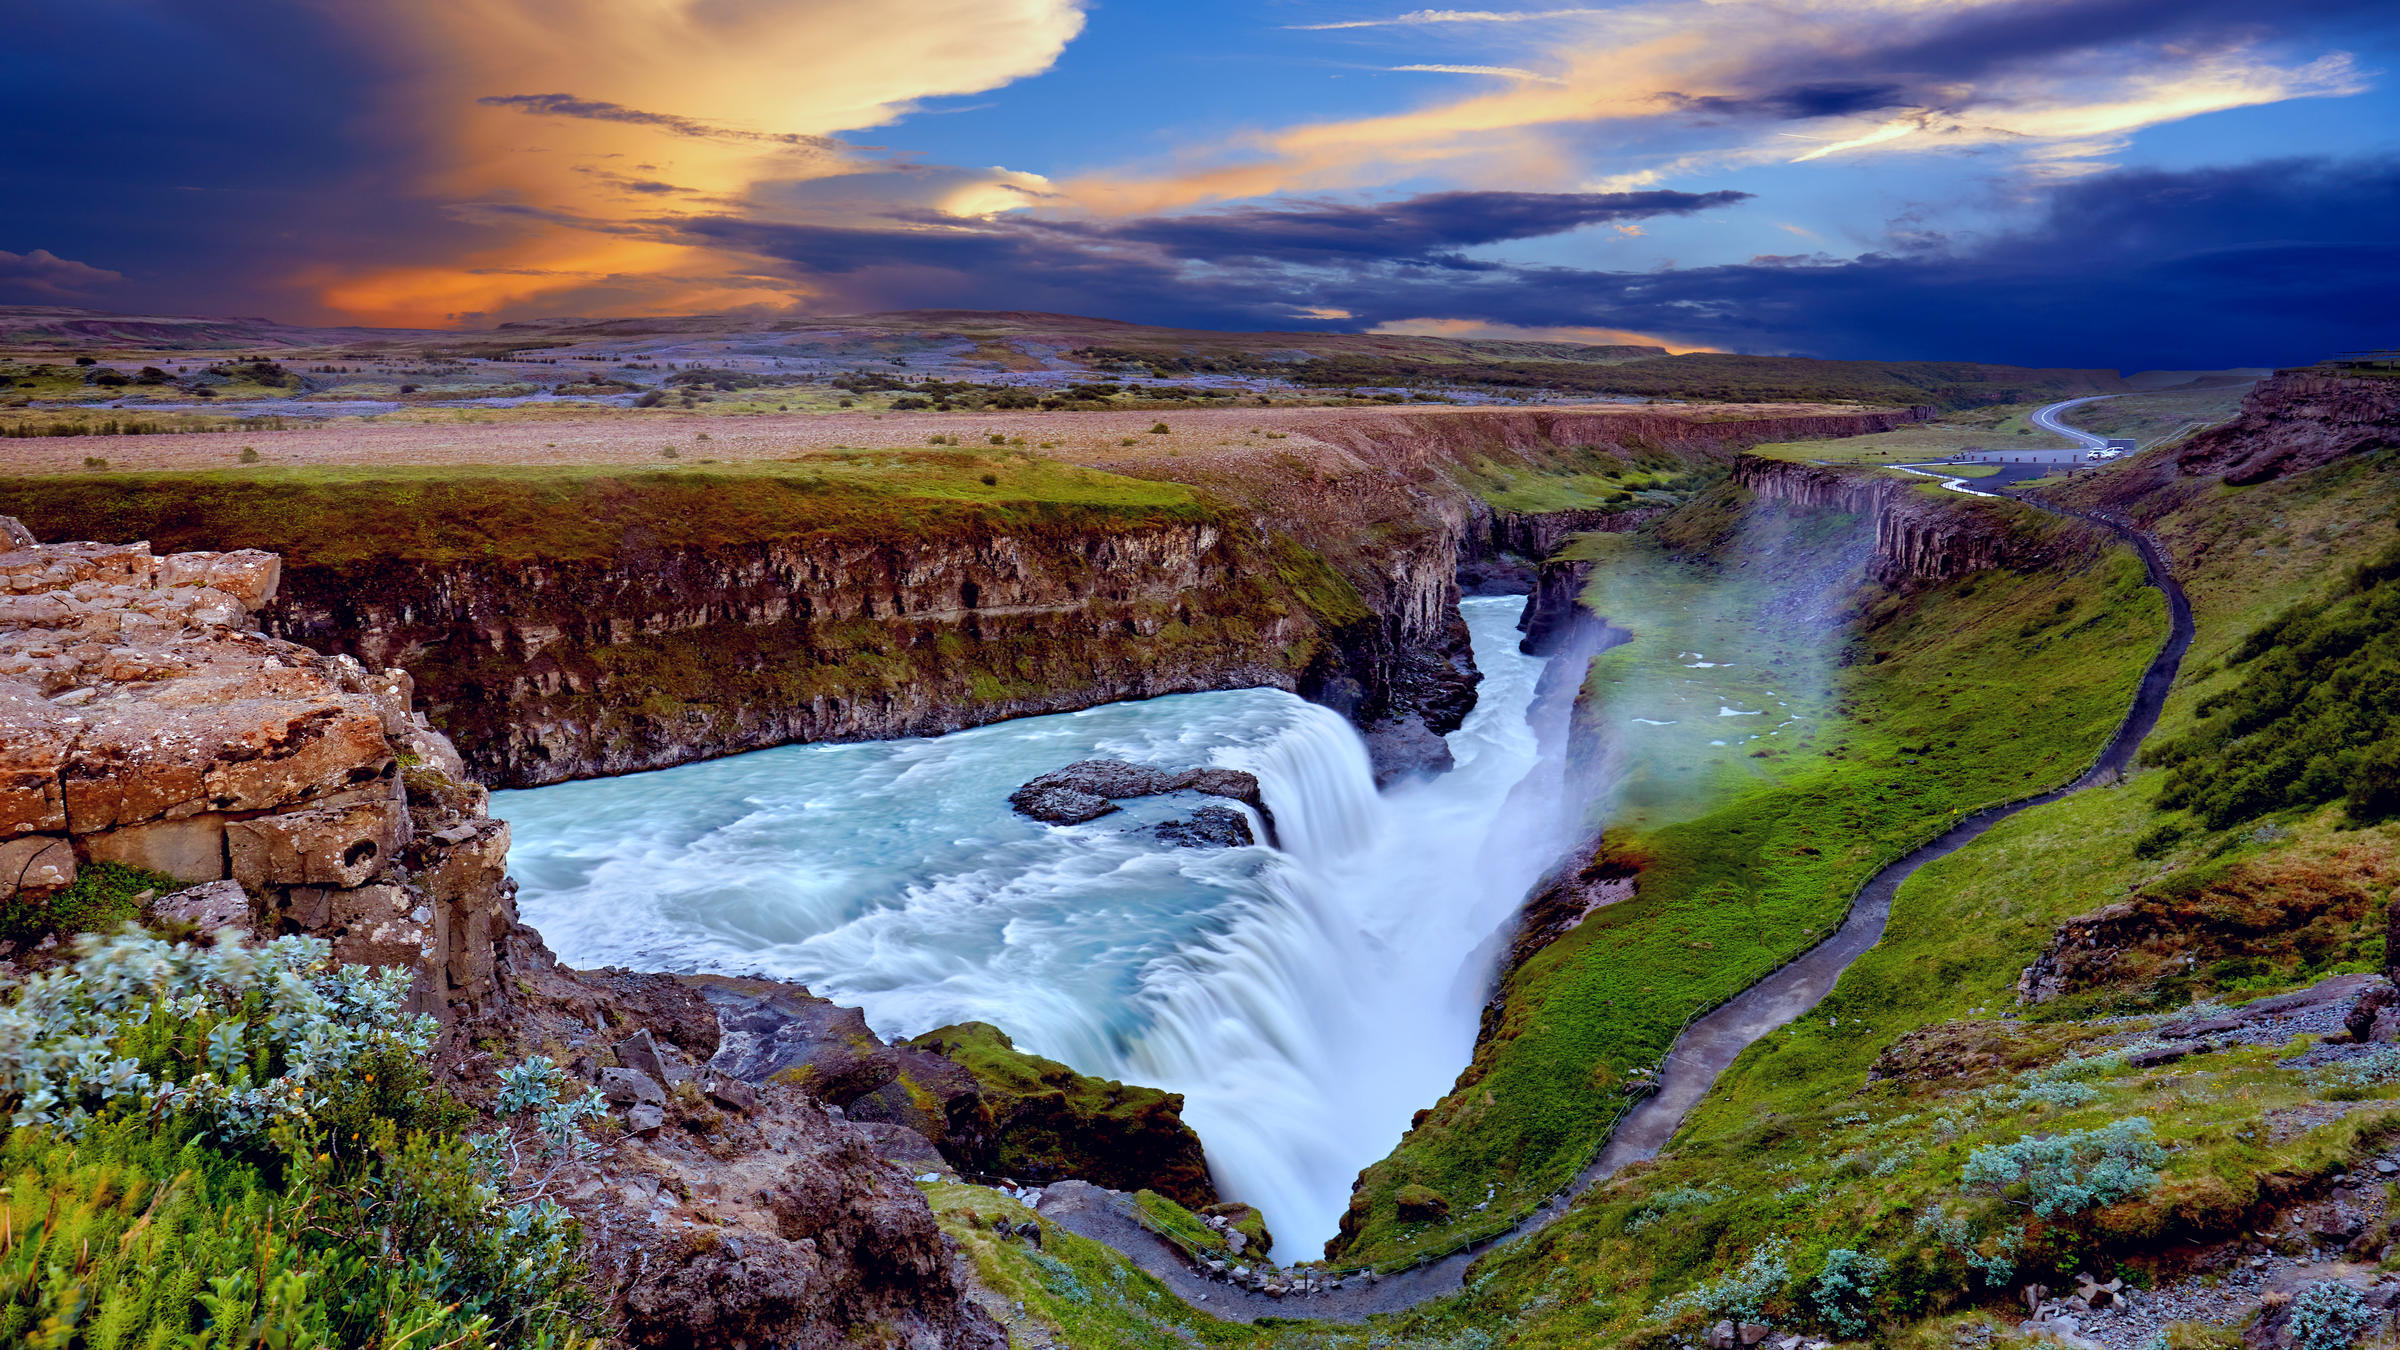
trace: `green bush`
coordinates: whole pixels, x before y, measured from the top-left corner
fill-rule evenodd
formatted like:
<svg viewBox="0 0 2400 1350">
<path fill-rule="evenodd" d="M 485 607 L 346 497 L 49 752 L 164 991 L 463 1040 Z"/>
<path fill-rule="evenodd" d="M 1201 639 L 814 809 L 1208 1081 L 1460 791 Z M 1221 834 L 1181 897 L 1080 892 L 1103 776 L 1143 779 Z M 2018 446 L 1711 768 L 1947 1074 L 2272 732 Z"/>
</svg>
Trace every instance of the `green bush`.
<svg viewBox="0 0 2400 1350">
<path fill-rule="evenodd" d="M 2103 1127 L 2043 1137 L 2025 1136 L 2011 1144 L 1977 1148 L 1963 1170 L 1962 1183 L 1971 1188 L 1987 1188 L 2014 1202 L 2028 1205 L 2042 1218 L 2063 1218 L 2145 1193 L 2158 1181 L 2157 1167 L 2164 1161 L 2164 1152 L 2156 1142 L 2150 1120 L 2138 1117 L 2120 1120 Z M 2019 1202 L 2014 1193 L 2022 1185 L 2026 1197 Z"/>
<path fill-rule="evenodd" d="M 1876 1283 L 1884 1278 L 1889 1268 L 1884 1261 L 1843 1247 L 1830 1250 L 1809 1294 L 1823 1321 L 1845 1339 L 1860 1337 L 1870 1328 L 1869 1312 L 1876 1294 Z"/>
<path fill-rule="evenodd" d="M 85 939 L 76 964 L 33 977 L 0 1008 L 0 1107 L 14 1110 L 0 1157 L 0 1344 L 53 1347 L 450 1346 L 457 1350 L 580 1345 L 587 1311 L 572 1219 L 548 1200 L 511 1204 L 508 1160 L 523 1127 L 473 1137 L 460 1133 L 474 1113 L 435 1087 L 421 1059 L 432 1020 L 403 1013 L 408 973 L 332 964 L 327 944 L 306 939 L 195 948 L 132 934 Z M 555 1066 L 532 1061 L 502 1074 L 543 1144 L 561 1119 L 572 1133 L 594 1108 L 590 1098 L 560 1100 Z"/>
<path fill-rule="evenodd" d="M 2294 1350 L 2344 1350 L 2377 1321 L 2377 1316 L 2356 1289 L 2331 1281 L 2312 1284 L 2293 1300 L 2287 1327 Z"/>
</svg>

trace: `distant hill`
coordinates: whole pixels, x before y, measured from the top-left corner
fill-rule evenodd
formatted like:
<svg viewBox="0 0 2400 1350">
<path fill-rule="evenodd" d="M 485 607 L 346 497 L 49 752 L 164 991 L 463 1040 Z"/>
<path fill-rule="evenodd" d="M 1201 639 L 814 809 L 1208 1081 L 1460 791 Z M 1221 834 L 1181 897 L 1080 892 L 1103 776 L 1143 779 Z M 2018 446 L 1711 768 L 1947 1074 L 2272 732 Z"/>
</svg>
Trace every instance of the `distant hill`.
<svg viewBox="0 0 2400 1350">
<path fill-rule="evenodd" d="M 2135 387 L 2112 370 L 2040 369 L 1950 361 L 1841 361 L 1715 353 L 1672 354 L 1662 347 L 1308 332 L 1228 332 L 1169 328 L 1049 313 L 931 310 L 810 318 L 755 314 L 609 318 L 572 317 L 506 324 L 490 331 L 311 328 L 261 318 L 131 315 L 56 306 L 0 306 L 0 349 L 22 354 L 130 355 L 146 352 L 273 352 L 284 355 L 507 359 L 512 353 L 704 362 L 729 353 L 886 365 L 958 377 L 993 372 L 1081 372 L 1161 377 L 1244 376 L 1322 390 L 1397 389 L 1709 401 L 1787 401 L 1928 404 L 1946 409 L 2125 391 Z"/>
</svg>

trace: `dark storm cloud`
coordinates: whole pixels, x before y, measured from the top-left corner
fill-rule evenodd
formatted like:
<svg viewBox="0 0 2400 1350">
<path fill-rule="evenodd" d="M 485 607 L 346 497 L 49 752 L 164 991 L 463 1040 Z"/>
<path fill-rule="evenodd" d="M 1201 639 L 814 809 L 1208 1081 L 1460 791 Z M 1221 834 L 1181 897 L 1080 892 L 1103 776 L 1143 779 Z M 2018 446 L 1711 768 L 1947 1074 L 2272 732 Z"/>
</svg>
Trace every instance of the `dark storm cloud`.
<svg viewBox="0 0 2400 1350">
<path fill-rule="evenodd" d="M 477 99 L 478 104 L 516 110 L 530 114 L 610 122 L 648 127 L 682 137 L 777 144 L 829 153 L 843 153 L 851 148 L 839 140 L 815 135 L 751 131 L 674 114 L 645 111 L 610 102 L 579 98 L 567 93 L 490 95 Z"/>
<path fill-rule="evenodd" d="M 716 244 L 766 254 L 813 275 L 841 275 L 884 266 L 1040 271 L 1048 274 L 1113 268 L 1172 275 L 1175 262 L 1199 262 L 1240 269 L 1302 264 L 1378 268 L 1428 265 L 1455 270 L 1489 271 L 1501 265 L 1459 258 L 1457 248 L 1561 234 L 1584 226 L 1694 213 L 1747 200 L 1747 193 L 1651 191 L 1603 194 L 1456 192 L 1428 194 L 1379 205 L 1320 203 L 1102 222 L 1056 221 L 1010 216 L 979 222 L 928 213 L 892 218 L 895 228 L 772 224 L 729 217 L 653 223 Z"/>
<path fill-rule="evenodd" d="M 2019 232 L 1981 240 L 1938 240 L 1850 260 L 1758 259 L 1743 264 L 1634 273 L 1499 265 L 1472 271 L 1421 266 L 1430 233 L 1405 236 L 1418 251 L 1397 256 L 1214 254 L 1198 265 L 1168 249 L 1132 246 L 1179 228 L 1171 217 L 1079 231 L 1014 219 L 892 231 L 778 226 L 727 218 L 655 223 L 657 229 L 760 255 L 859 310 L 925 306 L 1096 311 L 1115 318 L 1200 327 L 1328 327 L 1294 318 L 1309 307 L 1350 312 L 1342 328 L 1433 316 L 1529 326 L 1598 326 L 1656 333 L 1733 350 L 1880 359 L 1954 358 L 2040 365 L 2194 368 L 2285 363 L 2400 340 L 2400 258 L 2389 246 L 2387 222 L 2400 217 L 2400 160 L 2288 160 L 2186 172 L 2121 171 L 2058 188 L 2040 221 Z"/>
<path fill-rule="evenodd" d="M 1256 207 L 1080 228 L 1092 236 L 1157 245 L 1175 256 L 1196 259 L 1271 258 L 1297 261 L 1349 257 L 1390 260 L 1442 258 L 1456 248 L 1556 235 L 1585 226 L 1691 214 L 1748 200 L 1749 193 L 1651 191 L 1596 194 L 1458 191 L 1422 195 L 1382 205 L 1317 204 L 1277 208 Z"/>
<path fill-rule="evenodd" d="M 0 68 L 0 249 L 43 248 L 126 277 L 82 302 L 158 312 L 320 314 L 308 269 L 347 264 L 404 265 L 456 255 L 469 232 L 414 190 L 429 170 L 414 126 L 386 114 L 394 89 L 385 51 L 359 37 L 331 7 L 291 0 L 216 0 L 205 6 L 172 6 L 137 0 L 85 0 L 79 4 L 10 6 Z M 0 300 L 57 300 L 0 280 Z"/>
<path fill-rule="evenodd" d="M 1905 86 L 1894 82 L 1852 83 L 1835 82 L 1796 85 L 1741 97 L 1678 97 L 1675 102 L 1690 110 L 1714 114 L 1763 114 L 1788 120 L 1847 115 L 1913 104 L 1917 96 Z"/>
<path fill-rule="evenodd" d="M 2389 0 L 2294 0 L 2265 14 L 2256 0 L 2021 0 L 1957 11 L 1929 10 L 1918 18 L 1893 21 L 1888 40 L 1861 46 L 1850 40 L 1814 45 L 1800 36 L 1777 47 L 1772 63 L 1749 74 L 1755 87 L 1740 93 L 1669 97 L 1673 104 L 1700 114 L 1794 120 L 1905 108 L 1945 109 L 1972 82 L 2105 49 L 2173 47 L 2184 60 L 2273 38 L 2291 39 L 2329 28 L 2336 37 L 2353 16 L 2389 14 Z"/>
</svg>

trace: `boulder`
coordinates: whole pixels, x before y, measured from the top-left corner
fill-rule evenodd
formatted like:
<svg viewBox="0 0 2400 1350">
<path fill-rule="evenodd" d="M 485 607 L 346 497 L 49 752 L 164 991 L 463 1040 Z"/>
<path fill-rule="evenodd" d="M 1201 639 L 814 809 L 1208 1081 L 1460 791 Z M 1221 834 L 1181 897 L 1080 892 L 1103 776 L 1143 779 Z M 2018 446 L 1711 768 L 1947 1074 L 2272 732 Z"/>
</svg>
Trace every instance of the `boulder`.
<svg viewBox="0 0 2400 1350">
<path fill-rule="evenodd" d="M 2365 988 L 2345 1016 L 2345 1025 L 2356 1043 L 2389 1042 L 2400 1037 L 2400 992 L 2389 979 L 2379 977 Z"/>
<path fill-rule="evenodd" d="M 1011 795 L 1011 803 L 1020 812 L 1047 823 L 1059 825 L 1082 824 L 1122 809 L 1107 798 L 1075 788 L 1058 785 L 1029 784 Z"/>
<path fill-rule="evenodd" d="M 704 1079 L 703 1090 L 707 1097 L 726 1109 L 747 1114 L 756 1108 L 758 1098 L 756 1089 L 741 1080 L 712 1075 Z"/>
<path fill-rule="evenodd" d="M 1011 805 L 1019 812 L 1055 825 L 1082 823 L 1114 811 L 1119 800 L 1187 791 L 1229 798 L 1258 810 L 1270 844 L 1274 843 L 1274 826 L 1255 776 L 1245 771 L 1216 767 L 1168 770 L 1113 760 L 1089 760 L 1076 763 L 1028 782 L 1011 795 Z"/>
<path fill-rule="evenodd" d="M 612 1102 L 629 1105 L 646 1103 L 663 1106 L 667 1096 L 660 1082 L 648 1074 L 632 1068 L 612 1067 L 601 1069 L 597 1085 L 602 1094 Z"/>
<path fill-rule="evenodd" d="M 661 1057 L 654 1039 L 646 1027 L 613 1044 L 612 1049 L 622 1066 L 644 1074 L 661 1083 L 672 1082 L 673 1078 Z"/>
<path fill-rule="evenodd" d="M 1190 820 L 1169 821 L 1155 827 L 1154 834 L 1161 842 L 1180 847 L 1247 847 L 1256 842 L 1247 817 L 1230 808 L 1209 806 L 1197 809 Z"/>
</svg>

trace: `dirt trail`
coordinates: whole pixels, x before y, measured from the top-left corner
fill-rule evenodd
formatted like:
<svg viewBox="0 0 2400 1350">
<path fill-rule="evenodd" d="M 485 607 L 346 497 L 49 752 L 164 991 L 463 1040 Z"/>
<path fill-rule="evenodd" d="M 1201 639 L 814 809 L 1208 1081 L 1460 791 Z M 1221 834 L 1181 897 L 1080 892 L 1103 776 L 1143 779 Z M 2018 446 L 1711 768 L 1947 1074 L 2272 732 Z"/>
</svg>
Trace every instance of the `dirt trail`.
<svg viewBox="0 0 2400 1350">
<path fill-rule="evenodd" d="M 1942 834 L 1878 871 L 1859 892 L 1843 924 L 1827 939 L 1689 1025 L 1666 1055 L 1658 1091 L 1627 1112 L 1600 1153 L 1562 1194 L 1538 1208 L 1505 1234 L 1439 1260 L 1366 1283 L 1345 1281 L 1343 1287 L 1301 1297 L 1275 1298 L 1198 1277 L 1174 1248 L 1134 1223 L 1121 1196 L 1113 1206 L 1085 1202 L 1051 1217 L 1069 1230 L 1116 1247 L 1203 1312 L 1244 1322 L 1265 1316 L 1356 1322 L 1459 1291 L 1469 1265 L 1496 1246 L 1533 1234 L 1564 1214 L 1572 1200 L 1628 1163 L 1652 1158 L 1671 1140 L 1688 1112 L 1745 1047 L 1804 1014 L 1824 998 L 1844 970 L 1881 939 L 1897 889 L 1923 865 L 1949 855 L 2012 815 L 2114 778 L 2130 765 L 2139 746 L 2155 725 L 2195 632 L 2190 607 L 2154 540 L 2114 515 L 2077 512 L 2030 500 L 2030 505 L 2098 523 L 2132 546 L 2143 560 L 2149 582 L 2168 600 L 2172 631 L 2144 674 L 2124 720 L 2089 770 L 2067 786 L 1963 817 Z"/>
</svg>

